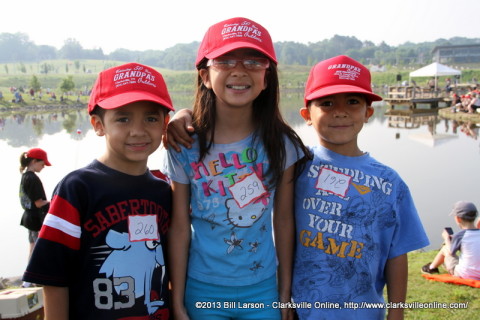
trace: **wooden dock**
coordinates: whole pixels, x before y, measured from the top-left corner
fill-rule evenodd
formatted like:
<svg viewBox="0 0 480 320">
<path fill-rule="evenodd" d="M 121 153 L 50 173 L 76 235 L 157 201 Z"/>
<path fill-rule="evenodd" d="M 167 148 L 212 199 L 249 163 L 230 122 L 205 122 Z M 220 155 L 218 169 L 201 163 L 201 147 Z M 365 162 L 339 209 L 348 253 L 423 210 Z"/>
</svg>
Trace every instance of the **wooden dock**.
<svg viewBox="0 0 480 320">
<path fill-rule="evenodd" d="M 420 86 L 390 86 L 388 89 L 387 96 L 383 99 L 391 106 L 391 110 L 394 110 L 398 106 L 406 106 L 412 110 L 417 109 L 417 105 L 427 105 L 431 108 L 437 108 L 450 103 L 451 99 L 447 93 L 443 90 L 419 87 Z"/>
</svg>

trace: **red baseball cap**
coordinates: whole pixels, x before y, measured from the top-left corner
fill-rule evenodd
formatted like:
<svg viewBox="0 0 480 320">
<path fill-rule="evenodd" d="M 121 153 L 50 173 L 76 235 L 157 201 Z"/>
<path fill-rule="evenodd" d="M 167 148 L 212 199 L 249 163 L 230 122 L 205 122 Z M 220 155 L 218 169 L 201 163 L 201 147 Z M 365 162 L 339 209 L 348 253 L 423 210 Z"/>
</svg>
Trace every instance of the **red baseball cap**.
<svg viewBox="0 0 480 320">
<path fill-rule="evenodd" d="M 366 67 L 355 60 L 344 55 L 340 55 L 320 62 L 311 69 L 306 85 L 304 101 L 306 107 L 309 101 L 323 97 L 340 93 L 346 93 L 351 92 L 364 94 L 369 101 L 381 101 L 382 97 L 374 94 L 371 88 L 371 76 L 369 71 Z"/>
<path fill-rule="evenodd" d="M 211 26 L 207 31 L 200 45 L 195 64 L 197 68 L 204 58 L 213 59 L 233 50 L 243 48 L 250 48 L 259 51 L 264 54 L 274 62 L 277 63 L 276 57 L 272 40 L 268 31 L 261 25 L 249 19 L 241 17 L 237 17 L 222 21 Z"/>
<path fill-rule="evenodd" d="M 39 148 L 33 148 L 29 150 L 28 150 L 25 157 L 39 160 L 43 160 L 46 166 L 51 166 L 51 163 L 48 161 L 47 154 L 43 149 Z"/>
<path fill-rule="evenodd" d="M 105 109 L 114 109 L 138 101 L 150 101 L 159 104 L 172 111 L 174 111 L 173 105 L 167 89 L 166 84 L 161 74 L 153 68 L 137 63 L 129 63 L 107 69 L 101 72 L 98 76 L 91 93 L 88 108 L 89 115 L 97 105 Z"/>
</svg>

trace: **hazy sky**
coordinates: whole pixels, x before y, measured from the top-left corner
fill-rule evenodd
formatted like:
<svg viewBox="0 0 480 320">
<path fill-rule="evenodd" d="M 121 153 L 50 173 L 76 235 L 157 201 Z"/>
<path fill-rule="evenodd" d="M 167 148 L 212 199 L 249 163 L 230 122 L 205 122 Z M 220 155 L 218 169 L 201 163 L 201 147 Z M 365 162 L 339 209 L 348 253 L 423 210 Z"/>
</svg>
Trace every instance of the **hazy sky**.
<svg viewBox="0 0 480 320">
<path fill-rule="evenodd" d="M 179 43 L 188 43 L 201 40 L 205 32 L 211 24 L 236 16 L 246 17 L 260 23 L 270 31 L 273 41 L 292 41 L 304 43 L 315 42 L 330 38 L 336 34 L 344 36 L 353 36 L 362 41 L 369 40 L 377 44 L 383 41 L 390 45 L 397 45 L 410 41 L 415 43 L 457 36 L 480 38 L 479 18 L 480 14 L 480 0 L 280 0 L 100 0 L 24 0 L 18 1 L 6 0 L 1 5 L 0 33 L 26 33 L 36 45 L 52 45 L 59 49 L 67 38 L 74 38 L 86 49 L 101 48 L 107 54 L 118 48 L 143 51 L 149 49 L 162 50 Z"/>
</svg>

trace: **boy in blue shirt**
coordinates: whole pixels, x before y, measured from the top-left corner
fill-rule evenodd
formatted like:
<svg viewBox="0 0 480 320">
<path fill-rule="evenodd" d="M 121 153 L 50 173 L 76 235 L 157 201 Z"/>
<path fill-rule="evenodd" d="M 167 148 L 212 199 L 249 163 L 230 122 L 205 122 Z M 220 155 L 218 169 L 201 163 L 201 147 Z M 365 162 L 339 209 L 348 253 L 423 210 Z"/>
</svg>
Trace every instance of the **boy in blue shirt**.
<svg viewBox="0 0 480 320">
<path fill-rule="evenodd" d="M 383 99 L 372 92 L 370 73 L 366 67 L 346 56 L 338 56 L 319 63 L 312 68 L 306 84 L 305 105 L 299 112 L 309 126 L 313 126 L 318 137 L 319 144 L 310 148 L 314 159 L 309 160 L 296 181 L 295 200 L 296 235 L 296 251 L 292 289 L 294 301 L 308 307 L 296 309 L 300 319 L 384 319 L 386 308 L 378 307 L 369 310 L 361 303 L 383 303 L 383 288 L 387 285 L 388 301 L 394 303 L 404 302 L 406 297 L 408 265 L 407 252 L 427 246 L 429 242 L 421 223 L 407 185 L 394 170 L 377 161 L 359 148 L 357 138 L 364 125 L 373 114 L 372 102 Z M 402 319 L 404 310 L 392 304 L 389 310 L 389 319 Z"/>
</svg>

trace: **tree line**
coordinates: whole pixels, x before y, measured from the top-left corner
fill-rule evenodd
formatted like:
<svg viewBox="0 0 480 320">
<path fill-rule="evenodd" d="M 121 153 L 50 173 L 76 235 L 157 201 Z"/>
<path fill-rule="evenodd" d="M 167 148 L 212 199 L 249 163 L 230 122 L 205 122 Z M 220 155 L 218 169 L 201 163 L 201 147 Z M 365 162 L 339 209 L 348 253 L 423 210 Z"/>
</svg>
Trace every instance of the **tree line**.
<svg viewBox="0 0 480 320">
<path fill-rule="evenodd" d="M 392 66 L 423 65 L 432 62 L 432 50 L 437 46 L 476 44 L 480 43 L 480 38 L 474 38 L 456 37 L 448 39 L 438 39 L 432 42 L 413 43 L 409 42 L 396 46 L 391 46 L 384 42 L 377 45 L 370 41 L 362 41 L 352 36 L 335 35 L 331 38 L 316 42 L 305 44 L 291 41 L 275 42 L 274 44 L 278 61 L 283 65 L 300 65 L 311 66 L 317 62 L 341 54 L 345 54 L 365 64 Z M 46 45 L 37 45 L 29 39 L 28 35 L 23 33 L 0 33 L 0 63 L 23 62 L 37 62 L 45 60 L 67 59 L 72 60 L 90 59 L 99 60 L 134 61 L 156 67 L 174 70 L 192 70 L 199 45 L 198 41 L 185 44 L 178 44 L 164 50 L 154 50 L 138 51 L 121 48 L 117 49 L 109 54 L 105 54 L 101 48 L 93 49 L 84 49 L 80 43 L 75 39 L 70 38 L 64 41 L 64 45 L 59 49 Z"/>
</svg>

